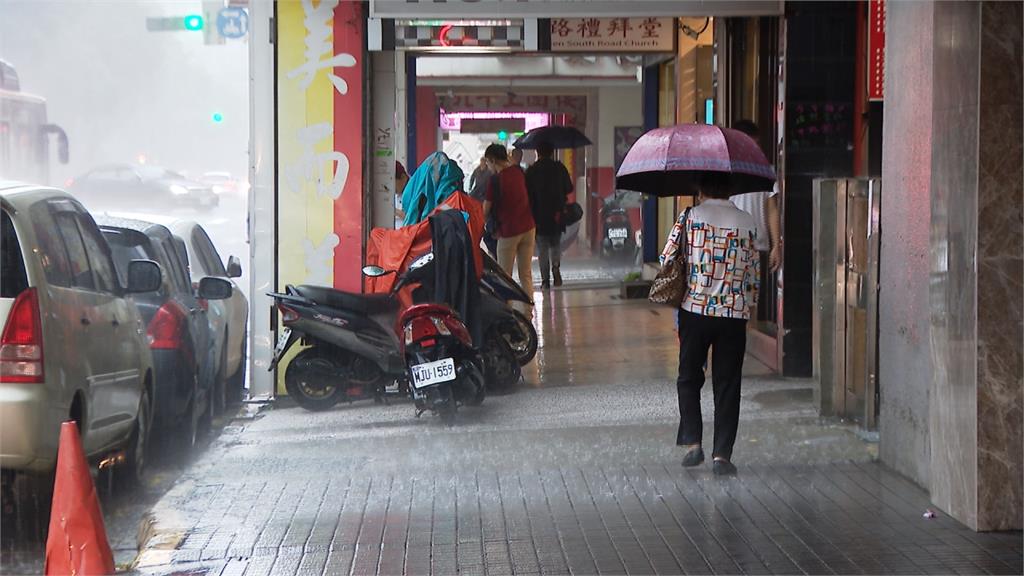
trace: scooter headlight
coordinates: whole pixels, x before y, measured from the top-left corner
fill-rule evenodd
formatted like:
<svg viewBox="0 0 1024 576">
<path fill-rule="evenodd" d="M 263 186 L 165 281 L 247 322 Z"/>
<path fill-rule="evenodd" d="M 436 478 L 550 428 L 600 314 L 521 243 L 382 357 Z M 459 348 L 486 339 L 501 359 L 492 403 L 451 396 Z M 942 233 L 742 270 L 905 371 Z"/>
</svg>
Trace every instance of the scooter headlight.
<svg viewBox="0 0 1024 576">
<path fill-rule="evenodd" d="M 451 331 L 441 318 L 435 317 L 431 317 L 433 323 L 439 334 L 446 336 L 451 336 Z"/>
</svg>

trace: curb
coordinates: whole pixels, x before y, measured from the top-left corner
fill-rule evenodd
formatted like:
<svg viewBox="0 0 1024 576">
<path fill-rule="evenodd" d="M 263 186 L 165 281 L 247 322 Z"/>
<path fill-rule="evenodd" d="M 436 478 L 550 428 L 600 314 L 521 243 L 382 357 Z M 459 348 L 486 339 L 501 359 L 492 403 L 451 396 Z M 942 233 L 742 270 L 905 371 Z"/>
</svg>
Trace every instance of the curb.
<svg viewBox="0 0 1024 576">
<path fill-rule="evenodd" d="M 197 487 L 196 478 L 202 476 L 195 474 L 202 465 L 201 459 L 183 472 L 180 480 L 176 481 L 174 487 L 161 497 L 153 507 L 144 514 L 140 522 L 136 540 L 139 553 L 131 563 L 129 570 L 167 565 L 173 562 L 175 552 L 187 536 L 192 526 L 186 518 L 179 512 Z M 263 411 L 273 406 L 271 402 L 252 402 L 242 404 L 235 414 L 231 416 L 212 442 L 210 448 L 214 448 L 234 420 L 251 421 L 259 418 Z"/>
<path fill-rule="evenodd" d="M 195 489 L 195 481 L 187 479 L 174 487 L 166 494 L 145 514 L 140 522 L 137 538 L 139 553 L 131 564 L 132 569 L 146 567 L 165 565 L 170 563 L 173 553 L 184 540 L 191 526 L 178 511 L 178 503 L 186 499 Z"/>
</svg>

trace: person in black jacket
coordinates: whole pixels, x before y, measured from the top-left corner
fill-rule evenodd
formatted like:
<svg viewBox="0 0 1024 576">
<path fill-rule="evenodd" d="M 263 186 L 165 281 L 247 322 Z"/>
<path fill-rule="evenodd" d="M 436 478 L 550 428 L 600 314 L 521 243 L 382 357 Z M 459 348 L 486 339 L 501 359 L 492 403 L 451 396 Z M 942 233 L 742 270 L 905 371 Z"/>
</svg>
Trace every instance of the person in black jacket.
<svg viewBox="0 0 1024 576">
<path fill-rule="evenodd" d="M 537 147 L 538 160 L 526 172 L 526 181 L 535 223 L 542 282 L 541 289 L 547 289 L 551 287 L 550 279 L 553 275 L 555 287 L 563 285 L 560 271 L 561 247 L 561 236 L 565 229 L 565 224 L 563 216 L 569 194 L 573 191 L 572 180 L 565 166 L 553 158 L 554 148 L 550 143 L 542 142 Z"/>
</svg>

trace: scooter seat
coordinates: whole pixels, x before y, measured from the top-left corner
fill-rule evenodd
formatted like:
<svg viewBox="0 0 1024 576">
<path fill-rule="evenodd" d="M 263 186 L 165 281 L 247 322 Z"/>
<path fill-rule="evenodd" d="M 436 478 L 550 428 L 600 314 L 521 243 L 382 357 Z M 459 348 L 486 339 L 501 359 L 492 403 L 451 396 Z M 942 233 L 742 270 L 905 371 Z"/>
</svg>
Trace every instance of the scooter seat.
<svg viewBox="0 0 1024 576">
<path fill-rule="evenodd" d="M 385 294 L 371 294 L 367 295 L 351 293 L 320 286 L 301 285 L 294 288 L 302 296 L 311 300 L 317 304 L 332 308 L 359 311 L 369 315 L 381 313 L 397 309 L 398 305 L 391 297 Z"/>
</svg>

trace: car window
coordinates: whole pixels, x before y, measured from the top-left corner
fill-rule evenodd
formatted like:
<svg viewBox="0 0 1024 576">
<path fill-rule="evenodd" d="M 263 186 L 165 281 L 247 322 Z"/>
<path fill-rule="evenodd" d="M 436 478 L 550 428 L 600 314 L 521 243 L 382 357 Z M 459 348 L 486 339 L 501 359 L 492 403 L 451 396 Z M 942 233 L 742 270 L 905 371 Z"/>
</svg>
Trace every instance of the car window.
<svg viewBox="0 0 1024 576">
<path fill-rule="evenodd" d="M 182 266 L 186 273 L 186 279 L 191 282 L 192 271 L 186 244 L 180 237 L 174 236 L 172 239 L 172 243 L 174 250 Z"/>
<path fill-rule="evenodd" d="M 71 284 L 76 287 L 92 290 L 96 289 L 94 278 L 90 264 L 77 222 L 77 218 L 74 212 L 62 211 L 53 216 L 67 252 Z"/>
<path fill-rule="evenodd" d="M 95 275 L 96 289 L 106 292 L 117 294 L 121 293 L 121 286 L 117 279 L 115 268 L 112 261 L 109 247 L 103 239 L 94 221 L 86 214 L 79 213 L 76 217 L 90 264 Z"/>
<path fill-rule="evenodd" d="M 115 229 L 102 229 L 104 238 L 111 249 L 117 274 L 122 286 L 127 286 L 127 269 L 131 260 L 151 258 L 142 243 L 143 239 L 142 235 Z"/>
<path fill-rule="evenodd" d="M 164 239 L 157 245 L 160 251 L 162 256 L 161 262 L 166 262 L 165 268 L 172 284 L 175 286 L 178 291 L 187 293 L 191 291 L 191 281 L 187 273 L 187 269 L 182 263 L 175 250 L 171 239 Z"/>
<path fill-rule="evenodd" d="M 0 224 L 0 269 L 0 297 L 7 298 L 15 298 L 23 291 L 28 288 L 28 280 L 20 243 L 12 219 L 5 209 L 2 213 L 2 224 Z"/>
<path fill-rule="evenodd" d="M 49 201 L 44 200 L 36 203 L 30 208 L 29 213 L 37 243 L 36 252 L 48 284 L 56 286 L 67 287 L 72 287 L 71 271 L 66 250 L 52 215 Z"/>
<path fill-rule="evenodd" d="M 201 265 L 205 274 L 213 276 L 226 277 L 227 275 L 222 261 L 218 252 L 203 229 L 197 226 L 193 231 L 193 244 L 197 253 L 197 257 L 201 259 Z"/>
</svg>

